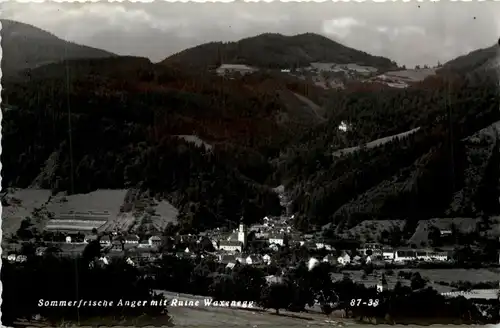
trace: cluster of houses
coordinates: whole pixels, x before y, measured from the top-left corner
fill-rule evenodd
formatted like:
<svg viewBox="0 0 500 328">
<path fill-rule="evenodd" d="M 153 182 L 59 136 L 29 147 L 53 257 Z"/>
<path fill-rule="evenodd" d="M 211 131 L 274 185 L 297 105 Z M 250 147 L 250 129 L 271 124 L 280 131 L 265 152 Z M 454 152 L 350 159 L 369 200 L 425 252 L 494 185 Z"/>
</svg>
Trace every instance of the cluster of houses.
<svg viewBox="0 0 500 328">
<path fill-rule="evenodd" d="M 204 256 L 211 256 L 218 261 L 230 265 L 234 265 L 238 263 L 253 265 L 268 265 L 272 263 L 272 253 L 277 251 L 283 246 L 302 246 L 311 251 L 321 251 L 322 256 L 313 260 L 320 262 L 327 262 L 333 265 L 341 266 L 361 264 L 375 262 L 403 263 L 417 261 L 448 261 L 451 256 L 450 252 L 427 249 L 389 249 L 380 244 L 370 243 L 355 251 L 337 250 L 317 236 L 312 234 L 303 234 L 294 230 L 289 222 L 294 217 L 284 216 L 265 217 L 261 224 L 255 224 L 248 227 L 241 222 L 237 230 L 229 232 L 222 232 L 220 228 L 195 235 L 176 236 L 176 245 L 182 244 L 182 250 L 177 246 L 173 246 L 173 251 L 179 256 L 196 257 L 202 249 Z M 143 258 L 152 259 L 160 255 L 151 251 L 157 249 L 165 243 L 165 238 L 173 238 L 157 235 L 151 236 L 143 241 L 137 234 L 122 234 L 118 232 L 113 232 L 108 235 L 100 236 L 95 233 L 84 235 L 83 244 L 98 240 L 106 252 L 117 254 L 126 250 L 133 250 Z M 259 254 L 245 253 L 249 249 L 265 249 Z M 22 261 L 13 254 L 7 259 L 11 261 Z M 72 243 L 71 236 L 66 236 L 66 243 Z M 193 243 L 204 244 L 201 248 L 193 245 Z M 40 249 L 36 255 L 42 255 L 44 251 Z M 207 253 L 206 245 L 213 249 Z M 250 245 L 259 247 L 246 247 Z"/>
<path fill-rule="evenodd" d="M 240 64 L 221 64 L 215 71 L 217 75 L 222 76 L 231 76 L 229 75 L 239 74 L 244 75 L 253 73 L 259 70 L 257 68 L 246 65 Z"/>
</svg>

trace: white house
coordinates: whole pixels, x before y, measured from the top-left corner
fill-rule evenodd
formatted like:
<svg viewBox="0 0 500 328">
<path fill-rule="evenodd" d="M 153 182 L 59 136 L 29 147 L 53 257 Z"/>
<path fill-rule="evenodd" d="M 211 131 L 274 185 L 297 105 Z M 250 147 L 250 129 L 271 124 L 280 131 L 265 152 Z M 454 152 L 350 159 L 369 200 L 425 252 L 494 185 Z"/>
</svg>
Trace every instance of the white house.
<svg viewBox="0 0 500 328">
<path fill-rule="evenodd" d="M 282 283 L 283 281 L 283 277 L 281 276 L 271 275 L 269 275 L 265 277 L 267 283 L 270 284 Z"/>
<path fill-rule="evenodd" d="M 394 258 L 395 253 L 393 249 L 383 249 L 382 254 L 383 259 L 387 261 L 391 261 L 395 259 Z"/>
<path fill-rule="evenodd" d="M 345 252 L 343 252 L 337 259 L 337 263 L 341 265 L 346 265 L 350 263 L 351 262 L 351 258 L 349 254 Z"/>
<path fill-rule="evenodd" d="M 234 252 L 236 251 L 241 252 L 242 250 L 242 243 L 239 241 L 220 241 L 219 244 L 219 250 L 222 250 L 230 252 Z"/>
<path fill-rule="evenodd" d="M 9 262 L 10 261 L 13 262 L 15 261 L 17 256 L 15 255 L 17 254 L 9 254 L 7 258 Z"/>
<path fill-rule="evenodd" d="M 377 287 L 377 292 L 381 293 L 382 292 L 388 289 L 388 284 L 386 278 L 385 280 L 385 276 L 382 276 L 378 283 L 377 284 L 376 289 Z"/>
<path fill-rule="evenodd" d="M 157 246 L 161 245 L 162 240 L 161 239 L 159 236 L 151 236 L 148 240 L 148 244 L 151 246 Z"/>
<path fill-rule="evenodd" d="M 249 265 L 253 265 L 258 264 L 262 262 L 259 258 L 258 256 L 254 255 L 249 255 L 246 259 L 246 264 Z"/>
<path fill-rule="evenodd" d="M 72 240 L 71 236 L 66 236 L 65 239 L 66 243 L 71 243 L 72 241 Z"/>
<path fill-rule="evenodd" d="M 371 256 L 367 255 L 369 256 L 366 256 L 365 261 L 366 264 L 370 264 L 372 261 L 372 260 Z"/>
<path fill-rule="evenodd" d="M 285 236 L 282 234 L 274 234 L 269 237 L 269 244 L 274 244 L 282 246 L 284 245 Z"/>
<path fill-rule="evenodd" d="M 111 245 L 111 242 L 109 238 L 108 237 L 104 237 L 100 239 L 99 242 L 102 245 L 108 246 Z"/>
<path fill-rule="evenodd" d="M 443 237 L 452 235 L 452 230 L 450 229 L 442 229 L 444 230 L 440 230 L 440 235 L 443 236 Z"/>
<path fill-rule="evenodd" d="M 127 244 L 138 244 L 140 239 L 137 235 L 128 235 L 124 237 L 126 245 Z"/>
<path fill-rule="evenodd" d="M 16 262 L 26 262 L 27 260 L 27 256 L 25 255 L 18 255 L 16 258 Z"/>
<path fill-rule="evenodd" d="M 222 75 L 228 75 L 238 73 L 243 75 L 252 73 L 256 71 L 257 71 L 257 69 L 246 65 L 238 64 L 223 64 L 215 70 L 218 75 L 224 76 Z"/>
<path fill-rule="evenodd" d="M 262 257 L 262 260 L 265 264 L 270 265 L 271 263 L 271 259 L 270 255 L 266 254 Z"/>
<path fill-rule="evenodd" d="M 425 261 L 448 261 L 449 259 L 448 252 L 443 251 L 429 250 L 418 250 L 417 249 L 416 254 L 417 259 Z"/>
<path fill-rule="evenodd" d="M 310 271 L 315 268 L 315 267 L 319 265 L 319 261 L 316 258 L 312 257 L 311 257 L 308 262 L 308 270 Z"/>
<path fill-rule="evenodd" d="M 402 262 L 413 261 L 417 259 L 417 252 L 414 250 L 403 249 L 399 250 L 396 250 L 394 254 L 394 261 L 397 262 Z"/>
</svg>

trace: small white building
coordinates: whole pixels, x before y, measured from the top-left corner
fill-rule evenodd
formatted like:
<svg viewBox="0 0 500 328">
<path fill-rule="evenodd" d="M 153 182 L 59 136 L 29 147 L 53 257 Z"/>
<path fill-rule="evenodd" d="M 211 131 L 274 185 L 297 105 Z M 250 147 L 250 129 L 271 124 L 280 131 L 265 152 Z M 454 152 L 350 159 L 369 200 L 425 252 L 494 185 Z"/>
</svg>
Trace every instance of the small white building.
<svg viewBox="0 0 500 328">
<path fill-rule="evenodd" d="M 107 236 L 103 236 L 99 241 L 100 244 L 106 246 L 107 246 L 111 245 L 111 241 L 110 240 Z"/>
<path fill-rule="evenodd" d="M 320 264 L 320 263 L 316 258 L 312 257 L 311 257 L 308 262 L 308 270 L 310 271 L 314 269 L 314 268 Z"/>
<path fill-rule="evenodd" d="M 397 262 L 404 262 L 413 261 L 417 259 L 417 253 L 415 250 L 407 249 L 402 249 L 400 250 L 396 250 L 394 254 L 394 261 Z"/>
<path fill-rule="evenodd" d="M 221 250 L 231 252 L 237 252 L 235 251 L 241 252 L 242 250 L 243 244 L 239 241 L 220 241 L 219 244 L 219 250 Z"/>
<path fill-rule="evenodd" d="M 272 261 L 271 258 L 271 256 L 267 254 L 265 254 L 262 258 L 263 263 L 268 264 L 266 265 L 270 265 Z"/>
<path fill-rule="evenodd" d="M 283 277 L 281 276 L 271 275 L 269 275 L 265 277 L 267 283 L 269 284 L 273 284 L 282 283 L 283 281 Z"/>
<path fill-rule="evenodd" d="M 135 266 L 135 264 L 130 258 L 129 256 L 126 261 L 126 263 L 132 266 Z"/>
<path fill-rule="evenodd" d="M 66 236 L 65 239 L 66 243 L 71 243 L 72 241 L 72 240 L 71 236 Z"/>
<path fill-rule="evenodd" d="M 337 263 L 340 265 L 346 265 L 350 263 L 351 261 L 351 257 L 348 253 L 344 252 L 337 258 Z"/>
<path fill-rule="evenodd" d="M 229 75 L 237 73 L 244 75 L 253 73 L 257 71 L 257 69 L 246 65 L 238 64 L 222 64 L 221 66 L 216 69 L 216 73 L 221 76 Z"/>
<path fill-rule="evenodd" d="M 381 293 L 382 292 L 388 289 L 388 284 L 386 279 L 385 276 L 382 276 L 380 280 L 378 282 L 376 288 L 377 288 L 377 292 Z"/>
<path fill-rule="evenodd" d="M 136 235 L 128 235 L 124 237 L 126 245 L 127 244 L 138 244 L 140 240 L 140 238 Z"/>
<path fill-rule="evenodd" d="M 256 255 L 250 255 L 245 259 L 245 263 L 248 265 L 254 265 L 258 264 L 262 262 L 260 258 Z"/>
<path fill-rule="evenodd" d="M 161 245 L 162 240 L 161 239 L 159 236 L 151 236 L 148 240 L 148 244 L 151 246 L 157 246 Z"/>
<path fill-rule="evenodd" d="M 268 242 L 269 240 L 269 244 L 273 245 L 274 244 L 278 245 L 283 246 L 285 242 L 285 238 L 284 234 L 274 234 L 270 236 Z"/>
<path fill-rule="evenodd" d="M 395 253 L 393 249 L 383 249 L 382 252 L 382 258 L 387 261 L 391 261 L 395 259 L 394 258 Z"/>
<path fill-rule="evenodd" d="M 448 252 L 443 251 L 431 250 L 417 250 L 416 252 L 416 256 L 418 260 L 429 261 L 448 261 L 449 259 Z"/>
</svg>

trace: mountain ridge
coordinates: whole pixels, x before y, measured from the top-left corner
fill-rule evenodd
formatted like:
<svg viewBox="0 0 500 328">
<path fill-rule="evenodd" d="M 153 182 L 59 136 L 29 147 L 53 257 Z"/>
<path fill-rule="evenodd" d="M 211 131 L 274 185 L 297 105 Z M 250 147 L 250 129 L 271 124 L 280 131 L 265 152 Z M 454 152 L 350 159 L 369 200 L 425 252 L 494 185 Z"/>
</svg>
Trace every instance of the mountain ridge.
<svg viewBox="0 0 500 328">
<path fill-rule="evenodd" d="M 182 51 L 168 57 L 159 63 L 166 64 L 181 64 L 187 67 L 202 68 L 217 66 L 223 63 L 246 64 L 264 68 L 284 68 L 308 66 L 312 62 L 329 62 L 341 64 L 355 63 L 363 64 L 385 70 L 397 67 L 397 64 L 389 59 L 379 56 L 375 56 L 343 45 L 324 36 L 313 33 L 305 33 L 289 36 L 277 33 L 264 33 L 259 35 L 242 39 L 235 42 L 209 42 Z"/>
<path fill-rule="evenodd" d="M 118 55 L 107 51 L 91 47 L 80 45 L 76 43 L 64 40 L 49 32 L 43 30 L 32 25 L 6 19 L 1 19 L 2 29 L 0 33 L 2 37 L 1 44 L 3 50 L 2 57 L 2 75 L 8 77 L 16 74 L 21 71 L 38 67 L 67 59 L 84 58 L 92 58 L 113 57 Z"/>
</svg>

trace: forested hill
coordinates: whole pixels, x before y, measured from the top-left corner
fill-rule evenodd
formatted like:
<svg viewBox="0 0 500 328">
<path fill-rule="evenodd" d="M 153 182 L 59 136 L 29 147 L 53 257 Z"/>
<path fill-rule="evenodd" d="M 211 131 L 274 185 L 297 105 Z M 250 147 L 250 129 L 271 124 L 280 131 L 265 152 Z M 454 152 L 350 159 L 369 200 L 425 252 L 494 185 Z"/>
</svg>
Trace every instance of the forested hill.
<svg viewBox="0 0 500 328">
<path fill-rule="evenodd" d="M 99 58 L 116 56 L 115 54 L 102 50 L 77 44 L 63 40 L 52 34 L 31 25 L 6 19 L 2 19 L 1 39 L 2 53 L 2 76 L 7 77 L 25 69 L 38 67 L 50 63 L 61 61 L 66 59 L 85 58 Z"/>
<path fill-rule="evenodd" d="M 181 212 L 181 220 L 185 229 L 209 227 L 238 221 L 242 214 L 249 223 L 269 214 L 280 214 L 279 199 L 268 184 L 274 169 L 268 159 L 276 156 L 281 149 L 306 128 L 317 124 L 316 118 L 292 93 L 320 99 L 320 91 L 299 81 L 266 74 L 257 74 L 236 80 L 228 80 L 210 75 L 193 75 L 174 68 L 152 64 L 148 59 L 132 57 L 113 58 L 73 60 L 47 65 L 30 71 L 23 80 L 7 80 L 2 91 L 3 119 L 3 186 L 27 187 L 32 186 L 72 192 L 86 192 L 100 188 L 139 188 L 159 197 L 169 199 Z M 197 136 L 213 148 L 203 149 L 181 139 L 179 135 Z"/>
<path fill-rule="evenodd" d="M 180 210 L 180 220 L 185 232 L 237 222 L 242 215 L 248 224 L 280 212 L 279 200 L 272 188 L 283 183 L 292 198 L 298 226 L 304 229 L 331 223 L 339 229 L 352 226 L 366 219 L 406 219 L 414 223 L 420 219 L 443 216 L 471 216 L 499 213 L 500 168 L 499 127 L 493 123 L 500 121 L 497 79 L 487 75 L 467 76 L 446 74 L 429 78 L 407 89 L 381 88 L 369 83 L 352 83 L 344 90 L 325 90 L 289 75 L 265 70 L 251 75 L 225 79 L 204 70 L 190 70 L 173 62 L 154 64 L 144 57 L 110 57 L 65 60 L 25 71 L 22 79 L 4 79 L 2 87 L 2 187 L 37 187 L 77 193 L 98 189 L 139 188 L 159 198 L 166 198 Z M 392 61 L 374 57 L 345 47 L 323 37 L 309 34 L 293 37 L 268 34 L 229 45 L 229 49 L 236 47 L 238 58 L 271 59 L 267 62 L 245 62 L 272 67 L 286 58 L 307 62 L 321 60 L 355 62 L 382 68 L 392 66 Z M 415 132 L 381 142 L 377 148 L 370 141 L 410 131 Z M 202 148 L 178 136 L 198 138 L 212 147 Z M 287 40 L 283 56 L 273 57 L 282 39 Z M 203 50 L 193 63 L 204 64 L 203 57 L 212 58 Z M 342 154 L 339 150 L 360 145 L 359 150 Z M 248 40 L 263 51 L 246 48 Z M 312 110 L 310 103 L 317 104 L 321 111 Z M 338 128 L 343 123 L 347 131 Z"/>
<path fill-rule="evenodd" d="M 341 64 L 355 63 L 375 67 L 381 70 L 395 69 L 397 65 L 389 59 L 373 55 L 348 47 L 318 34 L 308 33 L 291 36 L 285 36 L 280 34 L 266 33 L 254 37 L 246 38 L 236 42 L 213 42 L 200 45 L 180 52 L 165 59 L 162 63 L 197 68 L 216 67 L 222 63 L 245 64 L 265 68 L 286 68 L 307 66 L 312 62 L 329 62 Z"/>
<path fill-rule="evenodd" d="M 446 72 L 451 71 L 462 73 L 470 73 L 476 71 L 480 71 L 491 68 L 498 67 L 498 60 L 499 44 L 492 45 L 494 46 L 481 49 L 475 50 L 467 54 L 458 57 L 445 63 L 440 71 Z"/>
<path fill-rule="evenodd" d="M 485 81 L 458 79 L 452 81 L 434 77 L 406 90 L 385 90 L 374 92 L 364 89 L 333 94 L 329 107 L 330 118 L 327 124 L 311 129 L 298 144 L 282 152 L 279 162 L 279 175 L 291 193 L 295 211 L 299 212 L 298 225 L 306 228 L 312 225 L 333 223 L 339 230 L 343 227 L 351 227 L 365 220 L 396 219 L 406 219 L 413 223 L 419 220 L 434 217 L 474 216 L 499 213 L 500 167 L 500 130 L 496 122 L 500 120 L 499 101 L 496 79 Z M 408 131 L 420 127 L 413 133 L 373 148 L 363 147 L 358 151 L 339 156 L 337 151 L 343 148 L 361 145 L 372 140 Z M 338 129 L 342 121 L 350 128 L 345 132 Z"/>
</svg>

